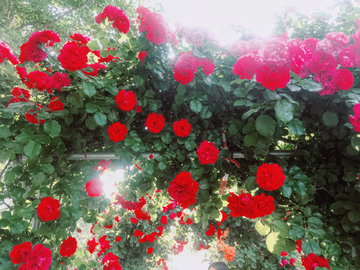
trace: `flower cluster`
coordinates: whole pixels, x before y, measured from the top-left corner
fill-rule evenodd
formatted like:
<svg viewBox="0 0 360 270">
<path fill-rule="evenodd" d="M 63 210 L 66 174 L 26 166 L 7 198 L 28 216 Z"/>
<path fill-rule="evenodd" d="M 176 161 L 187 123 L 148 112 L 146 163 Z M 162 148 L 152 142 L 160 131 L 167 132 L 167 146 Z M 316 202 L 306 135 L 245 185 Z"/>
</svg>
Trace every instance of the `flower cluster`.
<svg viewBox="0 0 360 270">
<path fill-rule="evenodd" d="M 186 25 L 185 25 L 178 23 L 174 26 L 176 26 L 176 32 L 182 36 L 188 44 L 193 44 L 195 47 L 204 46 L 206 41 L 213 43 L 217 42 L 217 38 L 215 37 L 213 33 L 206 28 L 200 26 Z"/>
<path fill-rule="evenodd" d="M 350 123 L 353 125 L 354 129 L 356 132 L 360 132 L 360 103 L 356 103 L 354 107 L 353 106 L 354 116 L 349 116 Z"/>
<path fill-rule="evenodd" d="M 159 115 L 154 112 L 150 114 L 149 114 L 146 120 L 145 125 L 151 133 L 156 133 L 156 134 L 163 130 L 165 126 L 165 119 L 162 114 L 159 114 Z"/>
<path fill-rule="evenodd" d="M 94 178 L 87 182 L 85 186 L 85 190 L 87 193 L 89 197 L 100 197 L 103 192 L 103 183 L 100 179 Z"/>
<path fill-rule="evenodd" d="M 104 19 L 108 18 L 109 22 L 113 22 L 113 28 L 117 28 L 119 32 L 126 34 L 130 28 L 130 24 L 129 20 L 126 15 L 126 13 L 122 10 L 118 8 L 111 5 L 110 5 L 106 7 L 105 7 L 102 13 L 98 14 L 95 18 L 95 23 L 100 24 Z"/>
<path fill-rule="evenodd" d="M 60 246 L 60 255 L 63 257 L 71 257 L 76 251 L 77 247 L 77 243 L 76 239 L 70 236 L 66 240 L 65 238 Z"/>
<path fill-rule="evenodd" d="M 190 135 L 191 131 L 191 126 L 189 122 L 185 119 L 180 119 L 182 120 L 176 121 L 173 124 L 173 130 L 176 136 L 181 137 L 186 137 Z"/>
<path fill-rule="evenodd" d="M 168 189 L 169 195 L 174 199 L 176 203 L 180 203 L 181 207 L 186 208 L 192 205 L 196 202 L 196 194 L 200 185 L 197 182 L 193 180 L 190 173 L 185 171 L 183 171 L 178 174 L 175 178 L 175 179 L 170 182 L 170 186 Z"/>
<path fill-rule="evenodd" d="M 242 193 L 239 195 L 233 194 L 235 193 L 231 193 L 227 200 L 229 204 L 227 205 L 230 210 L 230 215 L 235 218 L 241 216 L 246 217 L 252 219 L 259 217 L 263 217 L 272 213 L 275 209 L 274 198 L 271 196 L 265 196 L 264 192 L 254 197 L 249 193 Z"/>
<path fill-rule="evenodd" d="M 118 108 L 124 111 L 129 111 L 133 109 L 137 103 L 136 95 L 132 92 L 134 91 L 126 91 L 123 89 L 121 89 L 115 98 L 116 103 Z"/>
<path fill-rule="evenodd" d="M 15 88 L 11 91 L 11 94 L 15 97 L 11 97 L 9 101 L 5 107 L 8 107 L 10 103 L 25 102 L 29 102 L 30 96 L 30 94 L 28 90 L 21 88 L 17 87 L 13 87 Z"/>
<path fill-rule="evenodd" d="M 39 270 L 46 270 L 50 269 L 51 264 L 52 260 L 52 251 L 48 248 L 43 245 L 39 244 L 35 245 L 32 249 L 32 242 L 25 242 L 21 244 L 14 246 L 10 254 L 13 264 L 21 264 L 18 269 L 23 270 L 30 270 L 34 269 Z"/>
<path fill-rule="evenodd" d="M 200 163 L 204 165 L 211 164 L 215 164 L 218 159 L 220 152 L 215 146 L 213 142 L 209 142 L 205 140 L 205 141 L 202 142 L 196 152 L 196 153 L 198 156 Z"/>
<path fill-rule="evenodd" d="M 234 66 L 233 73 L 240 76 L 240 79 L 252 79 L 256 73 L 256 81 L 261 83 L 264 87 L 274 91 L 277 88 L 285 88 L 290 79 L 290 70 L 303 78 L 307 77 L 314 73 L 314 80 L 322 84 L 323 89 L 317 93 L 321 95 L 331 95 L 340 90 L 348 90 L 353 84 L 353 77 L 351 72 L 346 69 L 336 69 L 339 62 L 343 68 L 356 66 L 356 61 L 354 62 L 356 50 L 360 51 L 360 44 L 345 47 L 351 39 L 344 34 L 337 32 L 326 34 L 326 38 L 320 41 L 314 38 L 310 38 L 302 41 L 295 39 L 290 41 L 286 35 L 279 37 L 274 37 L 261 44 L 258 42 L 252 43 L 245 41 L 239 41 L 229 46 L 228 50 L 236 57 L 240 56 Z M 357 32 L 360 37 L 360 32 Z M 356 41 L 356 34 L 354 38 Z"/>
<path fill-rule="evenodd" d="M 197 67 L 201 67 L 206 75 L 210 75 L 214 70 L 215 66 L 211 59 L 207 58 L 201 58 L 194 56 L 192 50 L 189 50 L 185 53 L 180 53 L 180 56 L 176 60 L 174 67 L 174 79 L 184 85 L 185 85 L 192 81 L 195 77 L 195 72 L 197 72 Z"/>
<path fill-rule="evenodd" d="M 44 197 L 46 198 L 42 198 L 37 208 L 37 212 L 39 217 L 41 221 L 49 221 L 58 219 L 60 216 L 60 206 L 59 200 L 55 199 L 51 197 Z"/>
<path fill-rule="evenodd" d="M 116 143 L 120 141 L 125 139 L 127 133 L 127 129 L 125 125 L 120 123 L 121 122 L 116 122 L 111 125 L 110 125 L 108 129 L 108 133 L 110 137 L 110 140 Z"/>
<path fill-rule="evenodd" d="M 24 63 L 26 61 L 31 61 L 35 63 L 42 62 L 47 57 L 47 53 L 38 47 L 39 45 L 43 44 L 47 47 L 52 47 L 55 42 L 60 42 L 60 40 L 59 35 L 49 30 L 44 30 L 46 31 L 32 33 L 28 41 L 28 42 L 25 43 L 20 47 L 21 53 L 19 57 L 20 63 Z"/>
<path fill-rule="evenodd" d="M 306 270 L 314 270 L 318 267 L 323 267 L 329 269 L 330 269 L 328 260 L 325 258 L 320 257 L 313 253 L 308 253 L 310 254 L 306 257 L 301 256 L 302 265 L 304 266 Z"/>
<path fill-rule="evenodd" d="M 17 65 L 19 62 L 19 61 L 16 57 L 12 52 L 10 46 L 1 40 L 0 41 L 0 63 L 4 63 L 2 62 L 7 58 L 13 65 Z"/>
<path fill-rule="evenodd" d="M 138 56 L 138 58 L 144 65 L 144 61 L 147 55 L 147 52 L 145 51 L 141 51 Z"/>
<path fill-rule="evenodd" d="M 171 42 L 174 46 L 178 46 L 178 41 L 176 35 L 172 30 L 162 15 L 158 13 L 152 12 L 144 7 L 141 6 L 136 9 L 136 11 L 138 14 L 138 21 L 140 24 L 138 27 L 139 32 L 147 32 L 146 37 L 151 43 L 154 43 L 159 46 L 163 43 L 167 42 Z"/>
<path fill-rule="evenodd" d="M 256 180 L 257 184 L 263 189 L 265 190 L 272 191 L 277 189 L 284 185 L 284 181 L 286 180 L 286 176 L 284 175 L 281 166 L 280 168 L 278 164 L 270 164 L 264 163 L 257 169 Z"/>
</svg>

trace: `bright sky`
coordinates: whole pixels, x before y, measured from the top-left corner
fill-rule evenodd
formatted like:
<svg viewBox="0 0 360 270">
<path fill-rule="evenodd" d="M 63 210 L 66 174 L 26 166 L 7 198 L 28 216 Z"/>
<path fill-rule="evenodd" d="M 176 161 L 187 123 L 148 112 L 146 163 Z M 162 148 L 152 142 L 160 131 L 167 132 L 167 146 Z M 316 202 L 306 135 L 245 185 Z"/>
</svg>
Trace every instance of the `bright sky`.
<svg viewBox="0 0 360 270">
<path fill-rule="evenodd" d="M 172 257 L 172 261 L 171 262 L 167 262 L 167 266 L 168 266 L 170 270 L 202 270 L 208 270 L 209 264 L 208 262 L 202 262 L 204 258 L 204 252 L 208 252 L 205 250 L 199 251 L 195 253 L 189 252 L 191 251 L 187 249 L 187 246 L 191 245 L 192 248 L 192 243 L 190 243 L 186 245 L 185 246 L 184 251 L 177 255 Z"/>
<path fill-rule="evenodd" d="M 270 34 L 274 24 L 274 14 L 283 10 L 288 7 L 294 8 L 301 13 L 311 14 L 311 10 L 316 9 L 323 9 L 333 2 L 333 0 L 223 0 L 219 1 L 201 0 L 181 0 L 177 1 L 171 0 L 147 0 L 148 3 L 161 3 L 163 6 L 171 23 L 179 22 L 186 24 L 204 25 L 213 30 L 220 40 L 221 44 L 225 45 L 237 39 L 236 33 L 230 29 L 230 25 L 235 24 L 247 28 L 261 37 L 266 37 Z"/>
</svg>

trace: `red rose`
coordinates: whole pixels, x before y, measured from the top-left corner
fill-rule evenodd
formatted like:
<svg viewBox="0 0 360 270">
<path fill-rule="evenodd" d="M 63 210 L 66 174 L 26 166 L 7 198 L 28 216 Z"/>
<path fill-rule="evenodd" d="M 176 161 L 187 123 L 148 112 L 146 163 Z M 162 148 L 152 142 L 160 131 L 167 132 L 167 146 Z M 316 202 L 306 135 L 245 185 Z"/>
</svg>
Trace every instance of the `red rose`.
<svg viewBox="0 0 360 270">
<path fill-rule="evenodd" d="M 110 137 L 110 141 L 111 140 L 115 143 L 125 139 L 127 133 L 127 129 L 125 125 L 120 123 L 121 122 L 114 122 L 108 129 L 108 133 Z"/>
<path fill-rule="evenodd" d="M 205 75 L 209 75 L 214 72 L 215 65 L 211 60 L 210 58 L 203 58 L 205 59 L 201 59 L 201 68 L 202 68 Z"/>
<path fill-rule="evenodd" d="M 165 42 L 166 42 L 166 30 L 165 26 L 161 22 L 157 21 L 154 20 L 149 23 L 147 27 L 147 33 L 146 38 L 152 43 L 154 43 L 159 46 L 160 45 Z"/>
<path fill-rule="evenodd" d="M 14 88 L 11 92 L 12 95 L 16 97 L 20 96 L 22 93 L 22 92 L 19 87 L 14 87 Z"/>
<path fill-rule="evenodd" d="M 93 239 L 87 241 L 87 245 L 86 249 L 92 254 L 95 250 L 96 246 L 100 244 L 97 242 L 96 241 L 94 236 Z"/>
<path fill-rule="evenodd" d="M 184 85 L 185 85 L 190 82 L 195 78 L 195 73 L 192 71 L 182 67 L 175 67 L 174 72 L 174 77 L 175 81 L 179 82 Z"/>
<path fill-rule="evenodd" d="M 87 67 L 87 63 L 88 61 L 87 54 L 91 51 L 85 46 L 78 46 L 76 42 L 72 41 L 74 42 L 69 42 L 64 45 L 62 49 L 61 49 L 57 59 L 61 64 L 63 68 L 72 71 L 80 70 Z"/>
<path fill-rule="evenodd" d="M 102 262 L 103 265 L 109 262 L 114 261 L 118 261 L 119 259 L 119 257 L 111 252 L 108 253 L 103 257 Z"/>
<path fill-rule="evenodd" d="M 61 89 L 62 87 L 66 87 L 70 86 L 71 82 L 71 81 L 66 73 L 55 72 L 51 77 L 50 79 L 51 81 L 50 86 L 51 84 L 51 87 L 62 92 Z"/>
<path fill-rule="evenodd" d="M 57 111 L 62 111 L 64 107 L 64 104 L 61 102 L 59 97 L 57 96 L 53 97 L 50 101 L 49 106 L 48 106 L 50 110 L 50 112 Z"/>
<path fill-rule="evenodd" d="M 328 53 L 324 51 L 316 51 L 313 55 L 311 59 L 307 64 L 311 71 L 315 73 L 320 73 L 321 71 L 328 70 L 334 70 L 337 66 L 338 65 L 337 61 L 333 56 Z"/>
<path fill-rule="evenodd" d="M 202 165 L 211 164 L 215 164 L 218 159 L 220 152 L 214 145 L 213 142 L 209 142 L 205 140 L 205 141 L 202 142 L 197 150 L 196 154 L 198 155 L 199 160 Z"/>
<path fill-rule="evenodd" d="M 137 219 L 138 218 L 140 220 L 150 220 L 151 218 L 151 217 L 148 212 L 144 212 L 140 209 L 136 209 L 134 212 L 134 213 Z"/>
<path fill-rule="evenodd" d="M 301 256 L 302 265 L 304 266 L 306 270 L 314 270 L 318 267 L 324 267 L 330 269 L 328 260 L 326 258 L 322 258 L 318 256 L 313 253 L 308 253 L 310 254 L 306 257 Z"/>
<path fill-rule="evenodd" d="M 342 90 L 349 90 L 352 86 L 354 81 L 353 74 L 347 69 L 338 69 L 340 70 L 336 70 L 337 84 L 338 88 Z"/>
<path fill-rule="evenodd" d="M 222 215 L 222 220 L 220 222 L 222 223 L 228 219 L 228 214 L 226 212 L 222 211 L 220 211 Z"/>
<path fill-rule="evenodd" d="M 280 264 L 280 266 L 284 266 L 283 267 L 288 263 L 286 259 L 283 259 Z"/>
<path fill-rule="evenodd" d="M 253 211 L 256 217 L 262 217 L 268 215 L 269 215 L 275 210 L 274 199 L 272 196 L 267 196 L 266 198 L 264 193 L 261 193 L 261 195 L 257 196 L 254 197 L 252 203 Z"/>
<path fill-rule="evenodd" d="M 135 217 L 131 217 L 133 218 L 130 218 L 131 223 L 136 224 L 138 221 L 139 220 Z"/>
<path fill-rule="evenodd" d="M 22 83 L 25 83 L 26 75 L 27 77 L 27 72 L 25 67 L 22 67 L 16 66 L 16 71 L 18 74 L 20 78 Z"/>
<path fill-rule="evenodd" d="M 111 261 L 108 265 L 104 265 L 103 270 L 122 270 L 122 268 L 119 262 L 117 261 Z"/>
<path fill-rule="evenodd" d="M 69 36 L 72 40 L 77 41 L 79 45 L 86 45 L 90 40 L 90 38 L 86 36 L 82 36 L 84 35 L 78 33 L 74 33 L 74 34 Z"/>
<path fill-rule="evenodd" d="M 48 197 L 41 199 L 41 200 L 37 208 L 37 212 L 39 217 L 41 221 L 46 221 L 55 220 L 59 218 L 60 216 L 60 206 L 59 200 L 51 198 L 52 197 Z"/>
<path fill-rule="evenodd" d="M 96 178 L 94 178 L 86 183 L 86 186 L 84 190 L 87 192 L 88 196 L 93 197 L 100 197 L 103 192 L 103 182 L 100 180 Z"/>
<path fill-rule="evenodd" d="M 349 116 L 350 123 L 353 125 L 354 129 L 356 132 L 360 132 L 360 103 L 356 103 L 353 109 L 354 113 L 354 116 Z"/>
<path fill-rule="evenodd" d="M 149 159 L 153 159 L 153 155 L 151 153 L 149 156 Z"/>
<path fill-rule="evenodd" d="M 129 111 L 133 109 L 137 103 L 136 96 L 133 92 L 134 91 L 128 91 L 128 92 L 123 89 L 121 90 L 120 90 L 115 98 L 116 103 L 118 108 L 125 111 Z"/>
<path fill-rule="evenodd" d="M 213 224 L 211 222 L 210 227 L 206 232 L 206 235 L 209 236 L 211 236 L 215 234 L 216 230 Z"/>
<path fill-rule="evenodd" d="M 19 62 L 18 60 L 12 52 L 10 46 L 8 45 L 4 42 L 0 40 L 0 63 L 2 63 L 5 59 L 6 57 L 13 65 L 17 65 Z"/>
<path fill-rule="evenodd" d="M 163 130 L 163 129 L 165 125 L 165 119 L 162 114 L 159 114 L 159 115 L 154 112 L 150 114 L 149 114 L 146 120 L 145 125 L 151 133 L 158 133 Z"/>
<path fill-rule="evenodd" d="M 160 221 L 163 225 L 167 225 L 168 221 L 167 217 L 166 216 L 162 216 L 160 220 Z"/>
<path fill-rule="evenodd" d="M 192 205 L 196 202 L 196 194 L 198 190 L 199 186 L 199 183 L 198 183 L 192 179 L 191 175 L 189 172 L 183 171 L 178 174 L 175 178 L 175 179 L 170 182 L 170 186 L 168 189 L 169 194 L 175 201 L 176 202 L 180 204 L 182 208 L 186 208 Z"/>
<path fill-rule="evenodd" d="M 15 245 L 12 250 L 9 256 L 12 258 L 12 263 L 17 264 L 21 264 L 19 263 L 25 262 L 28 256 L 31 251 L 32 247 L 32 243 L 28 241 L 29 242 L 25 242 L 19 245 Z"/>
<path fill-rule="evenodd" d="M 255 60 L 255 55 L 249 55 L 241 56 L 234 65 L 234 67 L 232 71 L 235 75 L 239 75 L 241 80 L 246 79 L 251 80 L 254 76 L 255 72 L 258 67 L 258 65 L 256 61 Z"/>
<path fill-rule="evenodd" d="M 164 227 L 161 225 L 157 227 L 157 232 L 158 230 L 157 234 L 156 232 L 154 233 L 158 236 L 161 236 L 163 233 Z"/>
<path fill-rule="evenodd" d="M 227 200 L 229 204 L 228 203 L 228 207 L 230 211 L 230 215 L 235 218 L 236 217 L 243 216 L 249 218 L 255 218 L 252 207 L 252 202 L 253 198 L 251 194 L 249 193 L 242 193 L 239 195 L 233 194 L 235 193 L 230 193 L 231 197 L 230 195 Z"/>
<path fill-rule="evenodd" d="M 286 180 L 286 176 L 283 173 L 283 171 L 281 167 L 280 168 L 278 164 L 270 164 L 264 163 L 258 168 L 256 176 L 256 181 L 257 183 L 262 189 L 272 191 L 277 189 L 284 185 L 284 181 Z"/>
<path fill-rule="evenodd" d="M 25 263 L 21 265 L 19 269 L 26 270 L 46 270 L 50 269 L 52 258 L 52 251 L 48 248 L 43 245 L 39 244 L 37 244 L 28 255 L 28 257 Z"/>
<path fill-rule="evenodd" d="M 70 236 L 67 239 L 63 240 L 62 244 L 60 246 L 60 255 L 63 257 L 71 257 L 76 251 L 77 247 L 77 243 L 76 239 Z"/>
<path fill-rule="evenodd" d="M 149 255 L 153 253 L 153 247 L 149 247 L 147 250 L 147 254 L 149 254 Z"/>
<path fill-rule="evenodd" d="M 144 60 L 147 55 L 147 52 L 145 51 L 141 51 L 138 56 L 139 60 L 143 63 L 144 63 Z"/>
<path fill-rule="evenodd" d="M 174 122 L 173 127 L 173 131 L 174 131 L 176 136 L 182 137 L 186 137 L 190 135 L 191 131 L 191 126 L 189 122 L 185 119 L 181 119 L 181 120 Z"/>
<path fill-rule="evenodd" d="M 300 254 L 302 251 L 301 247 L 303 239 L 299 240 L 297 240 L 296 243 L 297 247 L 296 245 L 296 249 Z"/>
<path fill-rule="evenodd" d="M 93 69 L 93 71 L 91 72 L 87 72 L 83 70 L 81 71 L 86 75 L 96 77 L 94 76 L 98 76 L 98 71 L 101 69 L 107 69 L 105 65 L 98 63 L 93 63 L 95 64 L 90 64 L 89 66 L 89 64 L 85 67 L 87 68 L 89 67 Z"/>
<path fill-rule="evenodd" d="M 136 111 L 137 113 L 141 113 L 142 111 L 142 107 L 140 106 L 136 106 Z"/>
<path fill-rule="evenodd" d="M 173 220 L 176 218 L 176 214 L 172 212 L 169 216 L 170 219 Z"/>
<path fill-rule="evenodd" d="M 130 27 L 130 23 L 124 11 L 118 8 L 111 5 L 108 5 L 103 11 L 103 13 L 101 13 L 95 17 L 95 22 L 99 24 L 102 23 L 100 22 L 106 18 L 108 18 L 109 22 L 113 21 L 113 28 L 117 28 L 119 32 L 126 34 L 128 31 Z"/>
<path fill-rule="evenodd" d="M 121 237 L 119 236 L 118 236 L 115 238 L 115 242 L 120 242 L 121 241 Z"/>
<path fill-rule="evenodd" d="M 270 64 L 259 67 L 256 71 L 256 81 L 261 83 L 264 87 L 273 91 L 277 88 L 285 88 L 290 80 L 290 71 L 287 67 L 280 65 Z"/>
<path fill-rule="evenodd" d="M 28 74 L 26 78 L 27 78 L 27 81 L 25 82 L 26 86 L 30 89 L 35 88 L 40 91 L 42 92 L 44 90 L 51 89 L 51 80 L 49 76 L 44 72 L 38 71 L 33 71 Z"/>
</svg>

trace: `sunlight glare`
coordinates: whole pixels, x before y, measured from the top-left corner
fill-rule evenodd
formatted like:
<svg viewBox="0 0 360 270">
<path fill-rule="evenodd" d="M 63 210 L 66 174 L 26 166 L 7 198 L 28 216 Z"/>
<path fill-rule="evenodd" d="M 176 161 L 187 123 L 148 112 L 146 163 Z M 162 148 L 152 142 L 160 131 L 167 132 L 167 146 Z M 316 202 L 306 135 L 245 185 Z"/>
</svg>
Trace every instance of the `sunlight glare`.
<svg viewBox="0 0 360 270">
<path fill-rule="evenodd" d="M 202 261 L 205 259 L 205 254 L 206 250 L 197 251 L 196 253 L 192 253 L 187 246 L 190 244 L 190 243 L 184 247 L 184 251 L 182 252 L 178 255 L 174 255 L 171 260 L 172 261 L 166 264 L 170 268 L 168 269 L 177 270 L 187 270 L 191 269 L 202 270 L 207 270 L 210 263 Z"/>
<path fill-rule="evenodd" d="M 117 183 L 123 179 L 124 170 L 118 169 L 120 170 L 115 171 L 115 173 L 103 174 L 100 178 L 104 184 L 103 189 L 105 194 L 107 198 L 111 198 L 112 194 L 115 190 L 115 185 L 116 187 Z"/>
</svg>

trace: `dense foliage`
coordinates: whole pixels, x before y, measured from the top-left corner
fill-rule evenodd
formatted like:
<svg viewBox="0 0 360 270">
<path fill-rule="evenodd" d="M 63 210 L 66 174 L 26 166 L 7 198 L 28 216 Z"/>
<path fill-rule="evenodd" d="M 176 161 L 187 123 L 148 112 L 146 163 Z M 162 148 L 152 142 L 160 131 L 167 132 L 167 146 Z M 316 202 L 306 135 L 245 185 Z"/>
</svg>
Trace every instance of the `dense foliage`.
<svg viewBox="0 0 360 270">
<path fill-rule="evenodd" d="M 6 208 L 0 215 L 0 269 L 82 269 L 167 269 L 166 262 L 171 255 L 180 253 L 186 245 L 193 245 L 195 250 L 208 249 L 211 259 L 226 261 L 231 269 L 359 269 L 360 187 L 358 166 L 360 159 L 360 104 L 360 48 L 360 8 L 345 2 L 341 5 L 338 17 L 330 24 L 331 15 L 319 13 L 312 18 L 287 13 L 279 17 L 278 33 L 266 41 L 246 36 L 227 47 L 222 47 L 208 30 L 178 24 L 176 34 L 162 15 L 144 8 L 128 5 L 99 8 L 86 33 L 70 33 L 71 37 L 60 37 L 55 31 L 43 30 L 35 32 L 18 48 L 13 48 L 13 44 L 0 42 L 1 82 L 0 139 L 1 163 L 0 200 Z M 117 157 L 109 161 L 88 159 L 91 153 L 113 153 Z M 111 199 L 104 196 L 112 179 L 116 179 L 116 186 L 110 187 Z M 73 154 L 83 154 L 83 160 L 73 160 Z M 284 33 L 291 30 L 291 38 Z"/>
</svg>

